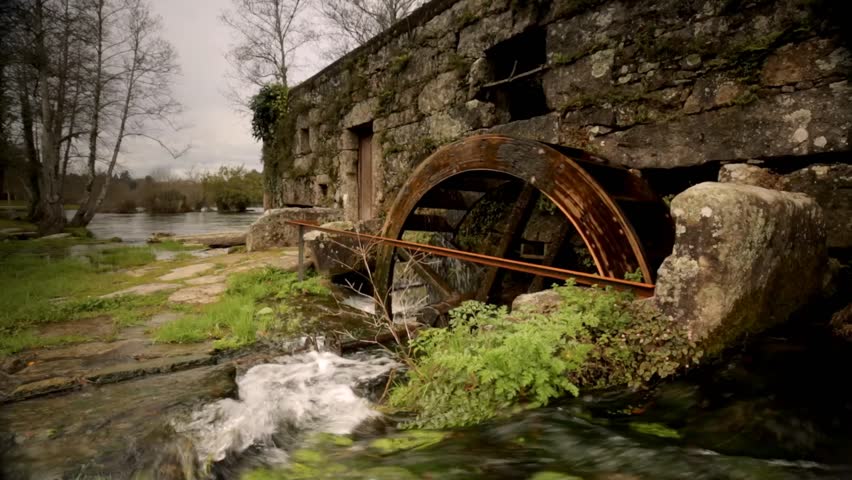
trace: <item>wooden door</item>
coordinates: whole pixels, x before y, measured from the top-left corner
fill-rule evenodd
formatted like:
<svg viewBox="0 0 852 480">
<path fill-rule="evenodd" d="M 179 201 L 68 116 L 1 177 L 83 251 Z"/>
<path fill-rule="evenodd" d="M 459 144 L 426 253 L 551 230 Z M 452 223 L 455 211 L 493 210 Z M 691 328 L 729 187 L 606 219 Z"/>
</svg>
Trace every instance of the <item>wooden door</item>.
<svg viewBox="0 0 852 480">
<path fill-rule="evenodd" d="M 372 133 L 360 136 L 359 147 L 358 172 L 358 204 L 359 220 L 368 220 L 373 218 L 373 173 L 372 150 Z"/>
</svg>

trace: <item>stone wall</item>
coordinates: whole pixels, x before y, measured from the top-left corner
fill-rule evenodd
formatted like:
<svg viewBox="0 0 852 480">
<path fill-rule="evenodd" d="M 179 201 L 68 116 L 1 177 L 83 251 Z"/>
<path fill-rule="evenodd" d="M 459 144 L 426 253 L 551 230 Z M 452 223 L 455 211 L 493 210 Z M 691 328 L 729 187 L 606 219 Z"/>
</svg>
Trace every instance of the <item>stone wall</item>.
<svg viewBox="0 0 852 480">
<path fill-rule="evenodd" d="M 407 19 L 291 90 L 289 117 L 278 125 L 276 139 L 263 147 L 271 206 L 310 205 L 342 208 L 346 219 L 358 217 L 358 130 L 367 126 L 373 131 L 373 193 L 379 217 L 386 211 L 413 168 L 441 145 L 475 133 L 502 133 L 582 149 L 618 164 L 639 168 L 665 168 L 753 158 L 771 161 L 818 153 L 849 151 L 852 126 L 852 59 L 842 23 L 849 18 L 845 2 L 793 0 L 656 0 L 650 1 L 562 0 L 434 0 Z"/>
</svg>

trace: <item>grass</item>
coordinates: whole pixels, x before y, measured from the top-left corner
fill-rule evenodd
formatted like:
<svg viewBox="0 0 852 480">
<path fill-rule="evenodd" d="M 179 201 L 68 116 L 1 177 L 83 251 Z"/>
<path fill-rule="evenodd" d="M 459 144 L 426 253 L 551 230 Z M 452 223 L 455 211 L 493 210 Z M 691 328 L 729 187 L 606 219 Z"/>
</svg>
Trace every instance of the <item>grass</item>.
<svg viewBox="0 0 852 480">
<path fill-rule="evenodd" d="M 20 220 L 16 220 L 0 217 L 0 229 L 13 228 L 18 228 L 22 230 L 31 231 L 37 230 L 34 224 Z"/>
<path fill-rule="evenodd" d="M 163 297 L 122 297 L 114 299 L 95 298 L 101 295 L 144 282 L 146 278 L 133 278 L 120 271 L 154 262 L 155 257 L 151 247 L 117 247 L 94 251 L 79 257 L 67 257 L 67 251 L 70 246 L 94 242 L 68 238 L 55 240 L 0 242 L 0 346 L 0 356 L 26 348 L 45 346 L 58 341 L 69 342 L 75 339 L 35 338 L 35 328 L 42 324 L 105 314 L 111 314 L 120 325 L 132 324 L 152 309 L 157 301 L 162 302 Z"/>
<path fill-rule="evenodd" d="M 200 312 L 190 314 L 162 326 L 153 333 L 157 341 L 168 343 L 191 343 L 215 340 L 214 347 L 221 349 L 234 349 L 253 344 L 260 338 L 268 336 L 273 333 L 295 331 L 299 325 L 298 315 L 287 301 L 303 295 L 326 296 L 331 293 L 315 276 L 299 283 L 295 273 L 272 268 L 232 276 L 223 298 L 218 302 L 202 308 Z"/>
<path fill-rule="evenodd" d="M 0 335 L 0 356 L 28 349 L 43 347 L 59 346 L 79 343 L 83 343 L 90 340 L 87 336 L 72 335 L 43 337 L 37 335 L 32 331 L 23 331 L 11 336 Z"/>
</svg>

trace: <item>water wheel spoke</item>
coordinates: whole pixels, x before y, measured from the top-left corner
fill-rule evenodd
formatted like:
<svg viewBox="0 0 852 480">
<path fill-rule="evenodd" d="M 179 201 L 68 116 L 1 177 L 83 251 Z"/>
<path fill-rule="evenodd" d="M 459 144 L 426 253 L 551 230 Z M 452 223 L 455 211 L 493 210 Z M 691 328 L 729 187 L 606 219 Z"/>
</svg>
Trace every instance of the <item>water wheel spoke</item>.
<svg viewBox="0 0 852 480">
<path fill-rule="evenodd" d="M 510 248 L 518 239 L 522 235 L 533 209 L 534 203 L 533 201 L 536 196 L 536 188 L 529 183 L 526 183 L 519 195 L 508 217 L 506 231 L 492 255 L 505 258 Z M 498 267 L 490 267 L 486 272 L 475 298 L 479 301 L 487 301 L 496 279 L 499 271 Z"/>
<path fill-rule="evenodd" d="M 458 292 L 454 289 L 445 281 L 443 277 L 436 272 L 428 265 L 412 257 L 410 253 L 403 249 L 399 249 L 398 253 L 402 260 L 409 263 L 416 273 L 441 294 L 442 298 L 447 299 L 455 296 L 459 296 Z"/>
<path fill-rule="evenodd" d="M 554 236 L 554 240 L 551 244 L 552 247 L 546 251 L 541 263 L 546 266 L 553 266 L 554 262 L 572 227 L 568 221 L 564 221 L 560 225 L 559 229 Z M 536 276 L 531 283 L 528 291 L 530 293 L 539 291 L 543 289 L 545 277 L 540 276 Z"/>
</svg>

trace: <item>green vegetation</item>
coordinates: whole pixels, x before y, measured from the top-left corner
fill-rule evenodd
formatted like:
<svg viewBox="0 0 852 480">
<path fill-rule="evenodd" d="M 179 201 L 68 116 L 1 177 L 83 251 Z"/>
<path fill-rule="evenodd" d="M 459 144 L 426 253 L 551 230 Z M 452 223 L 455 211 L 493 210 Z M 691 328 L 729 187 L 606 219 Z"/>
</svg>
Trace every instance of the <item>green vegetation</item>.
<svg viewBox="0 0 852 480">
<path fill-rule="evenodd" d="M 296 274 L 272 268 L 249 272 L 232 277 L 224 296 L 219 302 L 205 307 L 200 312 L 191 314 L 162 326 L 153 334 L 157 341 L 172 343 L 191 343 L 215 339 L 215 348 L 232 349 L 254 344 L 260 337 L 267 336 L 274 332 L 293 332 L 300 326 L 299 314 L 283 301 L 302 295 L 325 296 L 330 295 L 328 288 L 321 284 L 319 277 L 313 277 L 299 283 Z"/>
<path fill-rule="evenodd" d="M 404 71 L 408 64 L 411 58 L 411 55 L 408 51 L 391 59 L 388 66 L 388 72 L 394 75 L 397 75 Z"/>
<path fill-rule="evenodd" d="M 219 211 L 231 211 L 244 212 L 248 206 L 261 204 L 263 200 L 263 181 L 262 174 L 256 171 L 247 171 L 243 166 L 235 167 L 222 166 L 217 173 L 205 175 L 203 181 L 205 196 L 213 201 Z"/>
<path fill-rule="evenodd" d="M 557 309 L 547 315 L 524 310 L 510 315 L 505 308 L 468 301 L 450 313 L 450 329 L 430 329 L 420 334 L 412 343 L 413 356 L 409 360 L 408 382 L 395 386 L 388 405 L 417 415 L 405 426 L 423 428 L 438 428 L 472 425 L 517 408 L 537 408 L 567 393 L 578 395 L 580 385 L 600 388 L 626 384 L 639 385 L 652 379 L 672 375 L 684 359 L 697 359 L 698 355 L 686 341 L 685 334 L 668 323 L 635 305 L 630 294 L 600 289 L 581 289 L 570 284 L 555 288 L 563 300 Z"/>
<path fill-rule="evenodd" d="M 276 124 L 280 118 L 282 118 L 287 114 L 288 108 L 289 89 L 285 85 L 277 84 L 269 84 L 263 86 L 259 92 L 251 100 L 249 106 L 253 113 L 252 120 L 252 134 L 256 139 L 268 142 L 272 140 Z"/>
<path fill-rule="evenodd" d="M 6 218 L 0 217 L 0 229 L 7 229 L 15 228 L 27 231 L 35 231 L 36 227 L 34 224 L 27 222 L 19 220 L 14 220 Z"/>
<path fill-rule="evenodd" d="M 650 435 L 662 438 L 679 439 L 681 438 L 681 434 L 675 430 L 658 423 L 654 423 L 630 422 L 630 428 L 639 433 Z"/>
<path fill-rule="evenodd" d="M 148 309 L 164 299 L 155 297 L 122 297 L 110 299 L 90 298 L 129 286 L 138 281 L 119 272 L 123 269 L 144 265 L 153 261 L 155 257 L 151 247 L 115 247 L 94 251 L 78 257 L 67 257 L 69 246 L 82 243 L 80 239 L 68 239 L 8 242 L 0 244 L 0 268 L 3 272 L 0 282 L 0 356 L 26 348 L 77 341 L 81 338 L 38 338 L 33 331 L 36 326 L 47 323 L 110 314 L 121 324 L 133 323 Z"/>
</svg>

